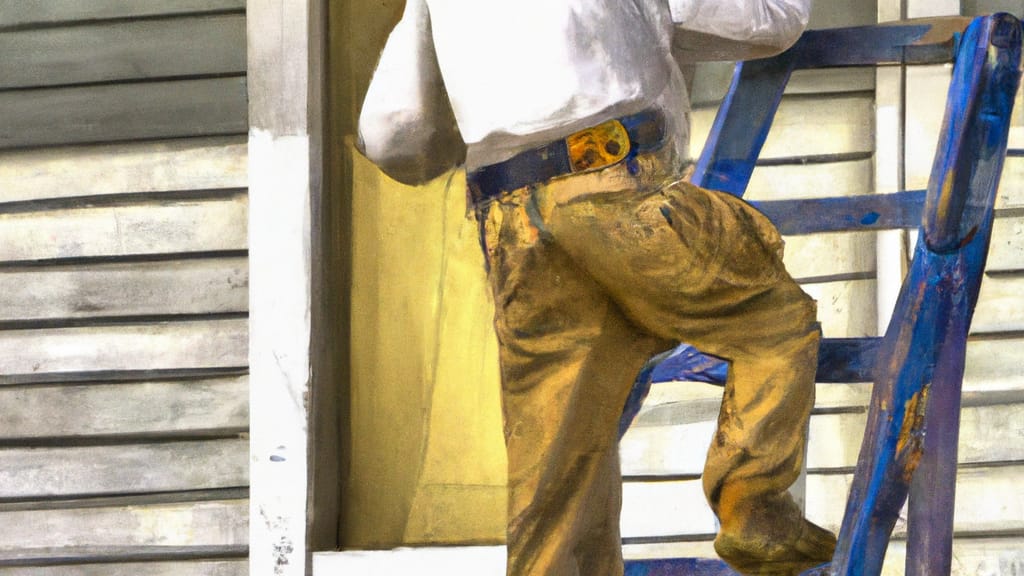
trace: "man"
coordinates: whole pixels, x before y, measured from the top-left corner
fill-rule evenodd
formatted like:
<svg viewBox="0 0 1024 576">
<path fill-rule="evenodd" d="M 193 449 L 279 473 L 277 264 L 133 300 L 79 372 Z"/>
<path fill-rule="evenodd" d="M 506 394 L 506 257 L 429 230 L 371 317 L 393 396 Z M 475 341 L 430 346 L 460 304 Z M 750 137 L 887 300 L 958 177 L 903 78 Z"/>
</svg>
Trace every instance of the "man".
<svg viewBox="0 0 1024 576">
<path fill-rule="evenodd" d="M 830 559 L 835 540 L 830 533 L 806 521 L 786 491 L 800 473 L 819 341 L 814 305 L 782 268 L 780 237 L 768 221 L 741 200 L 678 182 L 688 136 L 686 91 L 671 46 L 684 58 L 736 59 L 768 56 L 789 47 L 806 25 L 810 0 L 408 0 L 403 18 L 390 35 L 359 118 L 361 149 L 390 175 L 406 183 L 422 182 L 464 162 L 496 307 L 509 480 L 508 575 L 613 576 L 623 573 L 618 525 L 621 494 L 616 427 L 633 379 L 647 359 L 683 340 L 731 362 L 719 422 L 703 476 L 706 495 L 722 526 L 714 544 L 721 557 L 743 573 L 790 575 Z"/>
</svg>

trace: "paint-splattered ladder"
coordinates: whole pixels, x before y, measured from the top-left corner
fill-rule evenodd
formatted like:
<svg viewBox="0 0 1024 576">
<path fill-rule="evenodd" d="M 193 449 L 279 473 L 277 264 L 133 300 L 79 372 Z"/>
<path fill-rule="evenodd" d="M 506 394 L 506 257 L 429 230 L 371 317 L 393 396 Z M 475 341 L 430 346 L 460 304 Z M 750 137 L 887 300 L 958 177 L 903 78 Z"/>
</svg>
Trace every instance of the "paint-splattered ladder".
<svg viewBox="0 0 1024 576">
<path fill-rule="evenodd" d="M 878 576 L 893 527 L 909 493 L 909 518 L 906 575 L 933 576 L 950 572 L 960 399 L 967 336 L 990 241 L 995 194 L 1006 153 L 1010 117 L 1020 74 L 1021 23 L 1011 15 L 1000 14 L 975 18 L 940 18 L 861 27 L 806 32 L 793 48 L 776 57 L 739 64 L 693 178 L 697 185 L 743 195 L 791 73 L 795 70 L 868 65 L 954 63 L 945 116 L 927 190 L 845 198 L 768 202 L 757 204 L 785 234 L 920 227 L 919 241 L 884 338 L 824 339 L 818 368 L 818 382 L 874 382 L 868 421 L 833 561 L 829 566 L 806 573 L 851 576 Z M 625 431 L 652 382 L 676 380 L 721 381 L 727 366 L 684 345 L 652 359 L 638 379 L 622 419 Z M 735 574 L 720 562 L 693 558 L 627 562 L 628 576 L 709 575 Z"/>
</svg>

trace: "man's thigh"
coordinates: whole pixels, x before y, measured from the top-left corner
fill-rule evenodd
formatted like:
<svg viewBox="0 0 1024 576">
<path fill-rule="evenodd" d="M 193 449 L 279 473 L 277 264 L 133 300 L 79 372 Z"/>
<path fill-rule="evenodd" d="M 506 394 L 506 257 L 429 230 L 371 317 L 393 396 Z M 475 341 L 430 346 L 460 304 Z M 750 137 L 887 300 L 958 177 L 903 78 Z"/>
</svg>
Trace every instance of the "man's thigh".
<svg viewBox="0 0 1024 576">
<path fill-rule="evenodd" d="M 686 183 L 675 183 L 658 190 L 643 192 L 619 192 L 561 204 L 551 208 L 546 224 L 555 241 L 600 284 L 631 320 L 653 335 L 670 340 L 683 340 L 696 344 L 706 335 L 722 332 L 733 319 L 740 324 L 769 319 L 776 311 L 757 310 L 762 296 L 782 284 L 791 285 L 794 300 L 807 300 L 786 272 L 782 260 L 782 240 L 770 221 L 742 200 L 723 193 L 705 190 Z"/>
</svg>

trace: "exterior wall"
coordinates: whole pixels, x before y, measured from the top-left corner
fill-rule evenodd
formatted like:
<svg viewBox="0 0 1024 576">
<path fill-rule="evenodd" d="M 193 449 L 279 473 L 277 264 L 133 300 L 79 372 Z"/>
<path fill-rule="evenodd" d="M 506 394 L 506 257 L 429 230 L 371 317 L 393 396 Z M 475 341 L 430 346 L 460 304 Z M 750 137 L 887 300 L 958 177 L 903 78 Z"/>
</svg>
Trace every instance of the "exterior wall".
<svg viewBox="0 0 1024 576">
<path fill-rule="evenodd" d="M 0 574 L 246 574 L 248 533 L 248 316 L 245 1 L 241 0 L 58 0 L 44 3 L 1 0 L 0 5 L 0 233 L 0 526 Z"/>
</svg>

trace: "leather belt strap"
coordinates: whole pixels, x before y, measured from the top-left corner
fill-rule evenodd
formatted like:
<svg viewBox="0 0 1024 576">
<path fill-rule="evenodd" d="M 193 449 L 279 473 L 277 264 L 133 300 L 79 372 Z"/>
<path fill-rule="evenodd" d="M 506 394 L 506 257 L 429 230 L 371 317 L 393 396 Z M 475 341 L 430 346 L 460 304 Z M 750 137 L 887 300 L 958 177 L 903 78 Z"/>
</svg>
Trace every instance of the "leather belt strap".
<svg viewBox="0 0 1024 576">
<path fill-rule="evenodd" d="M 639 154 L 654 151 L 665 142 L 665 122 L 663 114 L 657 110 L 649 110 L 613 120 L 585 129 L 543 146 L 523 152 L 505 161 L 480 168 L 467 175 L 470 195 L 475 205 L 497 197 L 504 193 L 547 181 L 558 176 L 587 172 L 607 167 L 632 158 Z"/>
</svg>

